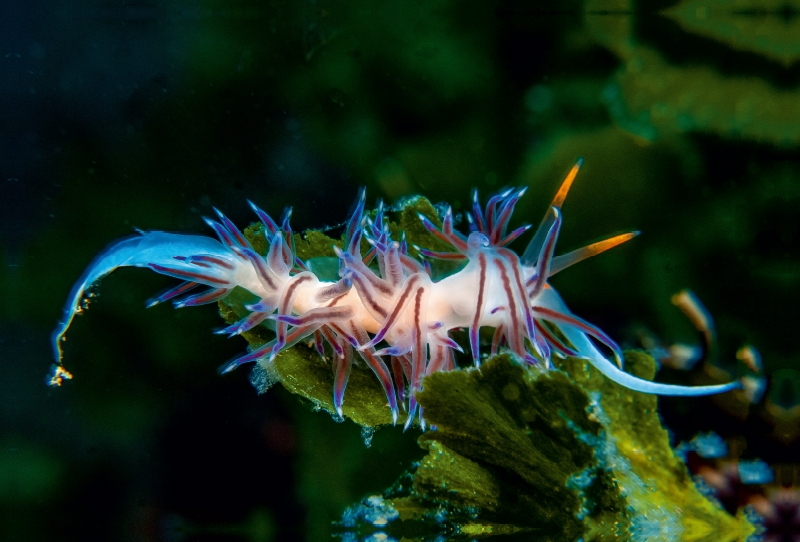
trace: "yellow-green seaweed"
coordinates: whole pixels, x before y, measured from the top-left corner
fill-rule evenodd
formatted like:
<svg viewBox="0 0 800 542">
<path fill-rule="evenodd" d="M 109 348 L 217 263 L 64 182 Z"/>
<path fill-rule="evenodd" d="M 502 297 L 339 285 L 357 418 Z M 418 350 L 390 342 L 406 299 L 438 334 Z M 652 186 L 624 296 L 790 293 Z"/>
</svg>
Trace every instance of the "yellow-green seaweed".
<svg viewBox="0 0 800 542">
<path fill-rule="evenodd" d="M 700 494 L 683 463 L 675 456 L 656 410 L 656 397 L 631 391 L 609 381 L 582 360 L 569 359 L 558 369 L 547 372 L 526 369 L 503 354 L 488 360 L 481 368 L 433 374 L 425 379 L 419 398 L 427 419 L 437 430 L 424 433 L 418 441 L 429 453 L 406 478 L 384 494 L 384 506 L 396 512 L 397 520 L 385 531 L 397 538 L 423 539 L 435 532 L 482 537 L 512 534 L 538 540 L 647 540 L 724 541 L 745 540 L 754 530 L 743 516 L 734 518 Z M 626 352 L 626 364 L 631 372 L 646 379 L 655 376 L 655 362 L 643 352 Z"/>
</svg>

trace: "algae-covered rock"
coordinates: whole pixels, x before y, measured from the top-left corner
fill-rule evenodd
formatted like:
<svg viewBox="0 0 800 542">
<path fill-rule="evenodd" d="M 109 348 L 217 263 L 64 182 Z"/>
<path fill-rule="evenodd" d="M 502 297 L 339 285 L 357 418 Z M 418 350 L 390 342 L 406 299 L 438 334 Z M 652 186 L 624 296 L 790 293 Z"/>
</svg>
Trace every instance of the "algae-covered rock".
<svg viewBox="0 0 800 542">
<path fill-rule="evenodd" d="M 560 370 L 544 372 L 526 370 L 503 355 L 487 361 L 481 369 L 435 374 L 425 379 L 419 399 L 428 421 L 437 428 L 422 435 L 418 441 L 429 453 L 410 474 L 383 495 L 383 508 L 394 510 L 394 520 L 385 525 L 372 525 L 395 538 L 425 539 L 435 534 L 467 535 L 473 538 L 510 534 L 538 540 L 655 540 L 724 541 L 743 540 L 753 532 L 744 517 L 734 518 L 699 494 L 683 463 L 674 454 L 656 411 L 656 397 L 633 392 L 607 380 L 582 360 L 567 360 Z M 656 363 L 644 353 L 628 352 L 625 359 L 629 371 L 643 378 L 653 378 Z M 358 517 L 357 506 L 349 511 L 350 517 Z"/>
</svg>

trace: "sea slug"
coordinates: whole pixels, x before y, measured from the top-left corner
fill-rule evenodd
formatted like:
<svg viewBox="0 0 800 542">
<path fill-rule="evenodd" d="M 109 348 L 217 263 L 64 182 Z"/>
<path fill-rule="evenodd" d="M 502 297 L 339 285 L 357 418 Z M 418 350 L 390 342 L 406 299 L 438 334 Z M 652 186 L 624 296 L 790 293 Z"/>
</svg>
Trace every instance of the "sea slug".
<svg viewBox="0 0 800 542">
<path fill-rule="evenodd" d="M 454 351 L 463 350 L 449 335 L 455 329 L 467 329 L 473 364 L 481 364 L 479 328 L 495 328 L 491 351 L 505 347 L 522 362 L 550 367 L 552 356 L 584 358 L 610 379 L 635 391 L 653 394 L 695 396 L 723 392 L 741 387 L 739 382 L 711 386 L 689 387 L 648 382 L 623 371 L 621 349 L 606 333 L 572 313 L 547 281 L 554 273 L 633 238 L 638 232 L 615 236 L 560 256 L 553 255 L 562 222 L 562 205 L 581 164 L 580 159 L 568 174 L 522 256 L 505 247 L 528 230 L 528 226 L 506 231 L 515 206 L 526 190 L 507 190 L 490 198 L 483 210 L 474 191 L 468 235 L 455 230 L 452 209 L 444 210 L 441 228 L 420 214 L 423 226 L 435 237 L 452 247 L 452 251 L 434 251 L 416 246 L 411 251 L 404 238 L 392 239 L 381 202 L 372 216 L 365 214 L 365 191 L 361 189 L 354 212 L 347 223 L 343 249 L 335 249 L 339 259 L 339 281 L 322 281 L 313 271 L 315 262 L 297 258 L 287 211 L 279 224 L 253 203 L 251 207 L 262 222 L 269 249 L 261 255 L 229 219 L 217 210 L 218 220 L 205 219 L 218 238 L 151 231 L 117 241 L 96 257 L 72 289 L 61 321 L 51 337 L 56 359 L 53 384 L 70 375 L 61 366 L 63 340 L 88 288 L 117 267 L 145 267 L 184 282 L 151 301 L 148 306 L 172 299 L 177 308 L 213 303 L 226 297 L 239 285 L 260 299 L 247 307 L 249 315 L 221 331 L 235 336 L 265 322 L 274 326 L 275 339 L 222 367 L 224 373 L 246 363 L 262 360 L 270 363 L 281 351 L 304 339 L 313 340 L 323 359 L 326 342 L 334 355 L 334 406 L 340 414 L 352 362 L 357 354 L 375 373 L 384 390 L 395 422 L 399 414 L 398 401 L 408 401 L 406 427 L 417 417 L 416 393 L 425 375 L 456 368 Z M 430 258 L 464 262 L 459 270 L 435 282 L 431 275 Z M 593 341 L 609 352 L 614 361 L 609 360 Z M 207 287 L 199 293 L 187 293 L 199 287 Z"/>
</svg>

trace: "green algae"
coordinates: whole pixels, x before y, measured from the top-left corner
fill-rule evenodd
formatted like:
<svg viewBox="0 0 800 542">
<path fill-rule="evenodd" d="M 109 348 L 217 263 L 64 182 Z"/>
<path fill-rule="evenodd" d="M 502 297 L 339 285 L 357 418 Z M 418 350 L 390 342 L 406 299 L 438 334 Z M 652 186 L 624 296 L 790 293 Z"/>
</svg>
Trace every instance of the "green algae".
<svg viewBox="0 0 800 542">
<path fill-rule="evenodd" d="M 632 519 L 631 532 L 632 539 L 655 538 L 671 538 L 688 541 L 743 540 L 753 533 L 753 527 L 742 517 L 733 518 L 702 495 L 697 489 L 684 464 L 670 447 L 668 434 L 661 424 L 657 409 L 658 397 L 631 391 L 603 377 L 585 361 L 568 358 L 561 368 L 567 371 L 575 382 L 587 391 L 592 400 L 590 415 L 598 417 L 606 430 L 606 441 L 596 448 L 595 457 L 600 465 L 604 465 L 627 502 Z M 626 370 L 641 378 L 652 380 L 656 372 L 656 363 L 648 354 L 629 350 L 625 355 Z M 590 531 L 603 531 L 604 525 L 590 521 Z"/>
<path fill-rule="evenodd" d="M 441 221 L 433 205 L 425 197 L 418 196 L 405 200 L 398 222 L 391 227 L 393 238 L 399 238 L 403 231 L 409 244 L 410 254 L 416 257 L 418 253 L 415 247 L 419 246 L 435 250 L 452 250 L 451 248 L 431 235 L 424 227 L 418 215 L 424 215 L 438 227 L 441 227 Z"/>
<path fill-rule="evenodd" d="M 334 245 L 339 248 L 343 248 L 343 242 L 339 239 L 333 239 L 320 230 L 308 230 L 301 236 L 295 233 L 295 245 L 297 257 L 304 261 L 309 259 L 323 257 L 337 257 L 333 248 Z"/>
<path fill-rule="evenodd" d="M 581 508 L 581 495 L 567 487 L 571 476 L 592 466 L 593 448 L 580 437 L 583 433 L 597 439 L 603 429 L 599 422 L 588 418 L 589 396 L 563 372 L 556 371 L 533 378 L 530 372 L 506 356 L 498 356 L 486 362 L 481 369 L 439 373 L 426 378 L 423 391 L 418 396 L 428 422 L 436 426 L 436 430 L 424 433 L 418 441 L 428 452 L 412 475 L 413 482 L 396 507 L 400 514 L 399 530 L 405 529 L 403 522 L 422 523 L 436 529 L 443 522 L 452 526 L 453 532 L 475 536 L 532 533 L 540 540 L 576 540 L 584 535 L 585 527 L 576 517 Z M 409 502 L 413 502 L 413 515 L 403 515 Z M 427 515 L 418 511 L 419 506 L 427 510 Z"/>
<path fill-rule="evenodd" d="M 745 540 L 754 530 L 743 517 L 733 518 L 699 493 L 682 462 L 675 456 L 658 416 L 655 397 L 630 391 L 606 379 L 582 360 L 572 359 L 563 362 L 562 369 L 543 372 L 523 368 L 504 355 L 489 359 L 481 368 L 434 374 L 425 379 L 419 397 L 427 421 L 437 428 L 422 435 L 418 443 L 429 452 L 407 478 L 407 482 L 389 489 L 383 497 L 399 518 L 384 531 L 396 538 L 422 539 L 435 532 L 480 537 L 503 535 L 536 536 L 536 540 L 649 540 L 722 541 Z M 655 362 L 644 353 L 628 352 L 625 359 L 629 371 L 645 379 L 655 375 Z"/>
</svg>

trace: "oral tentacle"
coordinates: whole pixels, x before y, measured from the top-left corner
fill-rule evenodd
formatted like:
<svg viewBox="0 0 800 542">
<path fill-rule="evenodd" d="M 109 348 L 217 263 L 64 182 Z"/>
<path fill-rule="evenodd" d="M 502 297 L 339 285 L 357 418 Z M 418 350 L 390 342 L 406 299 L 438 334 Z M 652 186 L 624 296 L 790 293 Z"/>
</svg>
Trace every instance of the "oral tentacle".
<svg viewBox="0 0 800 542">
<path fill-rule="evenodd" d="M 561 355 L 564 357 L 580 357 L 580 354 L 575 350 L 566 345 L 542 323 L 536 319 L 535 323 L 536 327 L 539 332 L 548 342 L 552 349 L 556 350 Z"/>
</svg>

